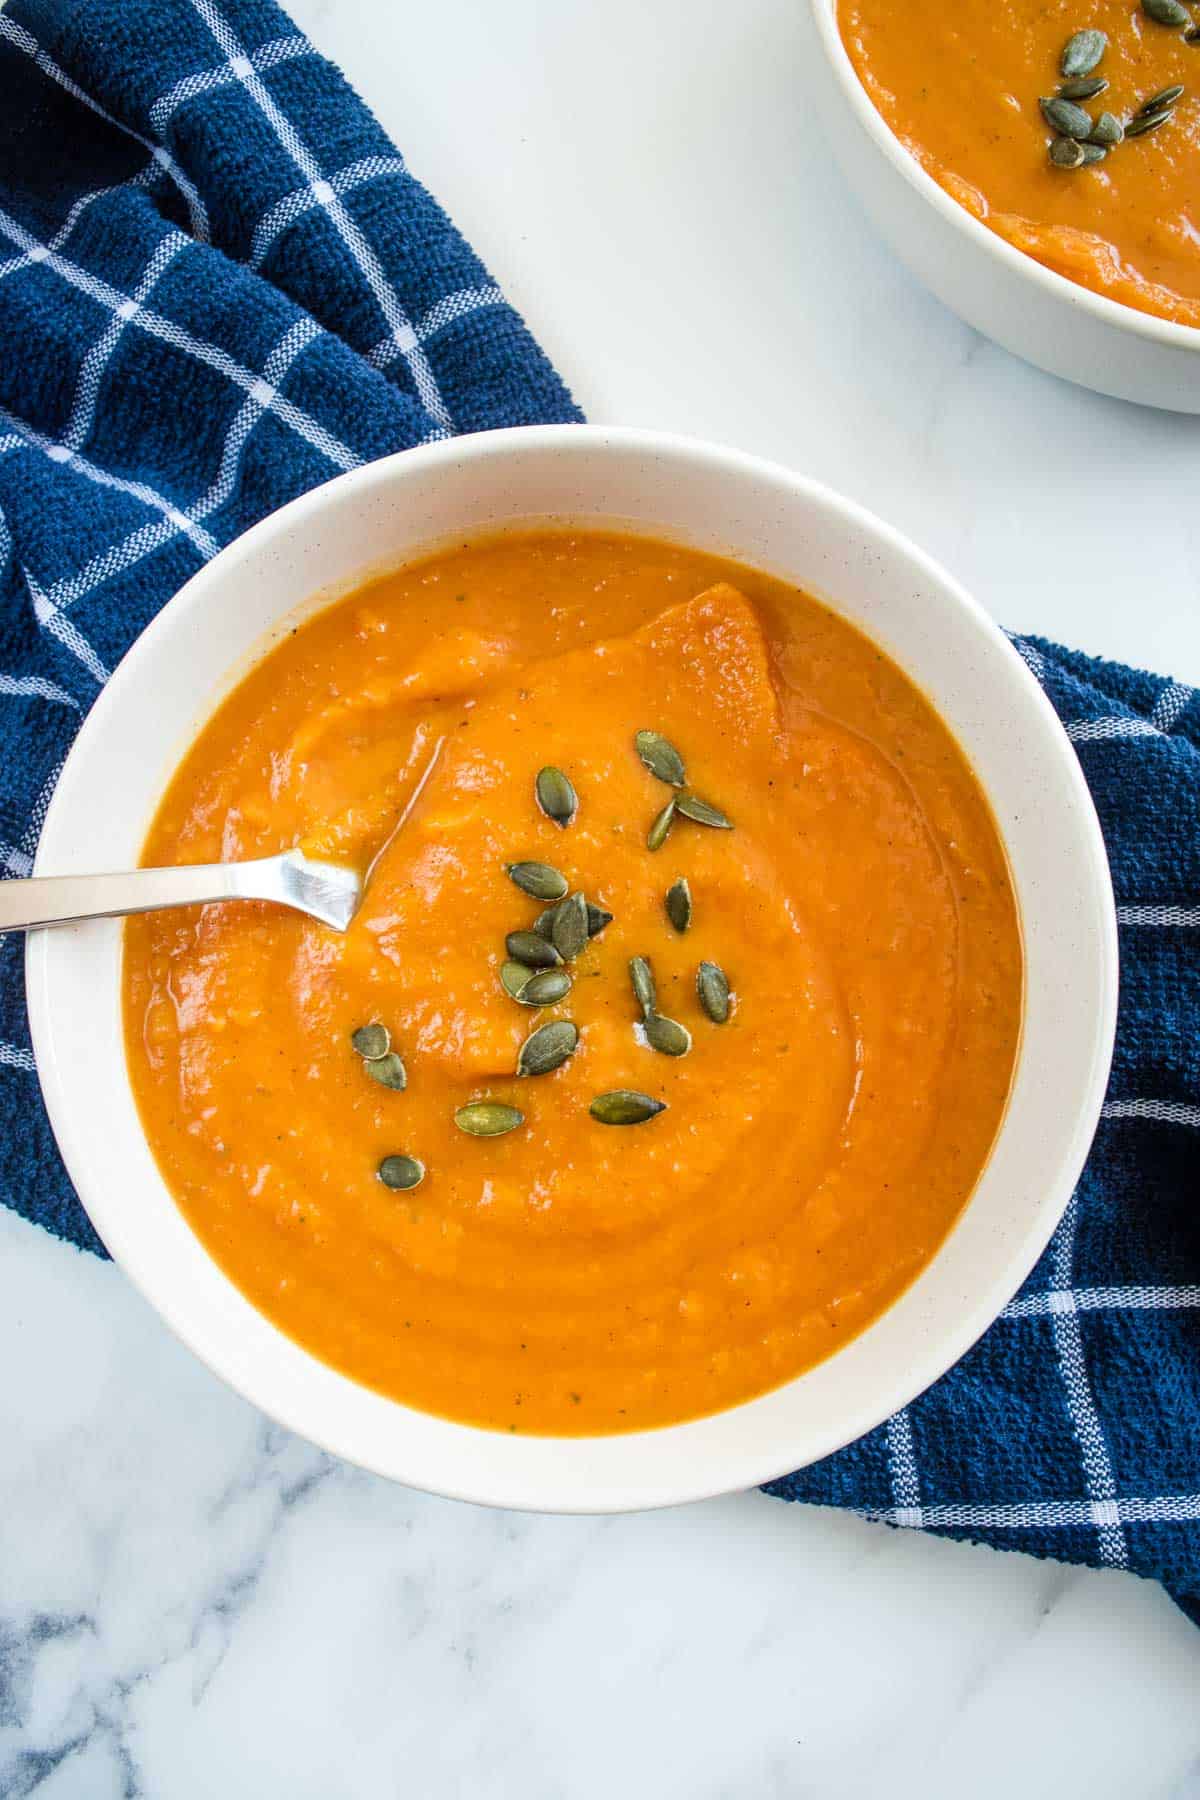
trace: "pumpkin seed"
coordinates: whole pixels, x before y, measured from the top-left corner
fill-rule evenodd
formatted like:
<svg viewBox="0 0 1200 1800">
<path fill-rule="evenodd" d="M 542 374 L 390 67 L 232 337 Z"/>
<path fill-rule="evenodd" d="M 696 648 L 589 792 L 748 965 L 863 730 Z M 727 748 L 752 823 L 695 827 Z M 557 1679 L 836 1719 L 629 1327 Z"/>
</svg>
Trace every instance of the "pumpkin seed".
<svg viewBox="0 0 1200 1800">
<path fill-rule="evenodd" d="M 657 779 L 672 787 L 682 787 L 686 781 L 685 766 L 678 750 L 661 734 L 647 729 L 636 732 L 635 743 L 638 755 L 644 765 Z"/>
<path fill-rule="evenodd" d="M 1158 129 L 1171 118 L 1170 108 L 1153 113 L 1137 115 L 1125 125 L 1125 136 L 1127 140 L 1146 135 Z"/>
<path fill-rule="evenodd" d="M 399 1055 L 394 1052 L 389 1052 L 382 1057 L 364 1061 L 363 1066 L 369 1076 L 381 1086 L 396 1091 L 403 1091 L 407 1084 L 407 1076 L 405 1066 Z"/>
<path fill-rule="evenodd" d="M 548 941 L 552 940 L 553 919 L 557 910 L 557 905 L 546 908 L 537 918 L 531 928 L 535 933 Z"/>
<path fill-rule="evenodd" d="M 350 1041 L 353 1048 L 362 1058 L 368 1061 L 377 1060 L 387 1055 L 390 1048 L 390 1035 L 386 1027 L 379 1023 L 370 1023 L 355 1030 L 351 1035 Z"/>
<path fill-rule="evenodd" d="M 508 958 L 529 968 L 551 968 L 559 965 L 562 959 L 556 947 L 535 931 L 519 930 L 508 934 L 505 941 Z"/>
<path fill-rule="evenodd" d="M 714 1024 L 723 1024 L 728 1020 L 730 1009 L 730 990 L 728 981 L 720 966 L 708 961 L 701 961 L 697 973 L 697 993 L 703 1011 Z"/>
<path fill-rule="evenodd" d="M 498 1101 L 481 1100 L 468 1103 L 455 1112 L 454 1119 L 458 1128 L 468 1135 L 480 1137 L 500 1136 L 513 1130 L 524 1123 L 524 1115 L 518 1108 Z"/>
<path fill-rule="evenodd" d="M 636 1090 L 617 1089 L 595 1096 L 589 1108 L 592 1118 L 606 1125 L 625 1126 L 646 1122 L 666 1109 L 666 1104 Z"/>
<path fill-rule="evenodd" d="M 651 1048 L 660 1053 L 677 1057 L 687 1054 L 692 1045 L 691 1034 L 685 1027 L 664 1016 L 651 1012 L 645 1018 L 643 1028 L 646 1039 Z"/>
<path fill-rule="evenodd" d="M 674 820 L 676 808 L 676 799 L 672 797 L 653 821 L 647 835 L 647 848 L 652 851 L 657 851 L 666 840 Z"/>
<path fill-rule="evenodd" d="M 1109 153 L 1107 147 L 1089 142 L 1081 146 L 1083 154 L 1083 162 L 1085 166 L 1097 164 L 1105 159 Z"/>
<path fill-rule="evenodd" d="M 552 942 L 554 948 L 563 961 L 569 961 L 578 956 L 588 942 L 588 921 L 586 900 L 582 892 L 575 892 L 561 902 L 556 909 L 552 925 Z"/>
<path fill-rule="evenodd" d="M 561 827 L 566 827 L 573 820 L 578 808 L 578 796 L 568 777 L 558 767 L 548 765 L 539 770 L 535 783 L 535 792 L 538 804 L 545 815 Z"/>
<path fill-rule="evenodd" d="M 650 963 L 644 956 L 634 956 L 629 963 L 629 973 L 635 997 L 644 1017 L 648 1017 L 656 1008 L 656 986 Z"/>
<path fill-rule="evenodd" d="M 533 977 L 533 973 L 529 967 L 513 960 L 507 960 L 501 965 L 499 976 L 501 984 L 507 994 L 515 1000 L 519 1000 L 524 987 Z"/>
<path fill-rule="evenodd" d="M 1110 148 L 1123 140 L 1124 129 L 1119 120 L 1110 112 L 1105 111 L 1100 114 L 1089 137 L 1088 142 Z"/>
<path fill-rule="evenodd" d="M 677 932 L 684 934 L 691 924 L 693 908 L 690 887 L 686 877 L 679 877 L 666 894 L 664 904 L 668 919 Z"/>
<path fill-rule="evenodd" d="M 568 893 L 568 883 L 561 873 L 548 865 L 533 860 L 506 864 L 506 872 L 517 887 L 533 898 L 544 901 L 554 901 L 563 898 Z"/>
<path fill-rule="evenodd" d="M 1039 106 L 1045 120 L 1058 135 L 1082 141 L 1090 134 L 1093 122 L 1089 114 L 1081 107 L 1067 100 L 1055 96 L 1039 98 Z"/>
<path fill-rule="evenodd" d="M 676 805 L 680 814 L 693 822 L 717 829 L 728 830 L 733 829 L 733 822 L 722 811 L 691 791 L 676 796 Z"/>
<path fill-rule="evenodd" d="M 555 968 L 543 970 L 530 974 L 528 970 L 522 970 L 525 980 L 519 994 L 515 996 L 524 1006 L 541 1007 L 555 1004 L 565 998 L 572 988 L 571 976 L 564 970 Z"/>
<path fill-rule="evenodd" d="M 1063 50 L 1060 62 L 1060 72 L 1066 78 L 1090 75 L 1101 60 L 1107 47 L 1107 38 L 1104 32 L 1093 29 L 1075 31 L 1068 40 Z"/>
<path fill-rule="evenodd" d="M 1082 166 L 1084 161 L 1083 146 L 1071 138 L 1055 138 L 1049 146 L 1049 160 L 1057 167 L 1074 169 Z"/>
<path fill-rule="evenodd" d="M 424 1178 L 426 1172 L 424 1164 L 417 1158 L 404 1154 L 394 1154 L 384 1158 L 379 1165 L 377 1175 L 384 1185 L 395 1190 L 410 1190 L 416 1188 Z"/>
<path fill-rule="evenodd" d="M 599 935 L 613 919 L 613 914 L 600 906 L 588 901 L 587 905 L 588 935 L 589 939 Z"/>
<path fill-rule="evenodd" d="M 1094 76 L 1078 78 L 1062 82 L 1057 90 L 1057 96 L 1070 101 L 1081 102 L 1095 98 L 1107 90 L 1109 83 L 1106 78 Z"/>
<path fill-rule="evenodd" d="M 522 1044 L 518 1057 L 516 1072 L 519 1077 L 529 1077 L 547 1074 L 558 1068 L 574 1054 L 579 1042 L 579 1030 L 572 1021 L 560 1020 L 547 1023 L 537 1028 Z"/>
<path fill-rule="evenodd" d="M 1173 107 L 1185 92 L 1184 84 L 1175 84 L 1161 90 L 1143 102 L 1138 109 L 1138 116 Z"/>
<path fill-rule="evenodd" d="M 1191 16 L 1179 0 L 1142 0 L 1142 11 L 1153 21 L 1166 26 L 1177 27 L 1191 24 Z"/>
</svg>

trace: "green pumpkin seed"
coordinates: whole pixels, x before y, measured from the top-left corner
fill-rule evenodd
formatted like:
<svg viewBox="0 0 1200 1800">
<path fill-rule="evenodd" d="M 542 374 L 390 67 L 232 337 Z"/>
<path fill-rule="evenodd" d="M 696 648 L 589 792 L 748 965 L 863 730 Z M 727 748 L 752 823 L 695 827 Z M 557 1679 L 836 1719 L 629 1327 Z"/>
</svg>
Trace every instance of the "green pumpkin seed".
<svg viewBox="0 0 1200 1800">
<path fill-rule="evenodd" d="M 1058 167 L 1072 169 L 1080 167 L 1084 162 L 1083 145 L 1071 138 L 1056 138 L 1050 144 L 1048 153 L 1050 162 Z"/>
<path fill-rule="evenodd" d="M 531 928 L 536 934 L 548 941 L 552 940 L 553 921 L 557 908 L 557 904 L 544 910 L 534 922 Z"/>
<path fill-rule="evenodd" d="M 647 848 L 652 851 L 657 851 L 665 842 L 673 823 L 676 809 L 676 800 L 672 797 L 654 819 L 647 834 Z"/>
<path fill-rule="evenodd" d="M 501 984 L 507 994 L 515 1000 L 519 1000 L 525 986 L 533 977 L 533 972 L 528 966 L 512 960 L 506 960 L 501 966 L 499 974 Z M 542 971 L 548 973 L 553 971 Z"/>
<path fill-rule="evenodd" d="M 1060 72 L 1065 77 L 1078 77 L 1090 75 L 1101 60 L 1107 47 L 1107 37 L 1103 31 L 1092 29 L 1083 29 L 1075 32 L 1067 41 L 1060 60 Z"/>
<path fill-rule="evenodd" d="M 708 961 L 702 961 L 697 972 L 697 993 L 702 1008 L 708 1018 L 715 1024 L 723 1024 L 728 1020 L 730 1009 L 730 990 L 728 981 L 720 966 Z"/>
<path fill-rule="evenodd" d="M 508 934 L 505 941 L 508 958 L 529 968 L 551 968 L 559 965 L 562 959 L 556 947 L 539 934 L 533 931 L 519 930 Z"/>
<path fill-rule="evenodd" d="M 1105 111 L 1100 114 L 1089 137 L 1089 143 L 1100 145 L 1109 149 L 1123 140 L 1124 129 L 1119 120 L 1110 112 Z"/>
<path fill-rule="evenodd" d="M 1191 24 L 1191 16 L 1179 0 L 1142 0 L 1142 10 L 1152 21 L 1166 26 L 1177 27 Z"/>
<path fill-rule="evenodd" d="M 1106 78 L 1095 76 L 1064 81 L 1057 89 L 1057 97 L 1076 102 L 1086 101 L 1097 97 L 1108 89 L 1110 84 Z"/>
<path fill-rule="evenodd" d="M 582 892 L 575 892 L 560 903 L 556 909 L 552 925 L 552 938 L 553 946 L 563 961 L 570 961 L 579 955 L 588 942 L 588 921 L 586 900 Z"/>
<path fill-rule="evenodd" d="M 601 906 L 587 901 L 587 926 L 589 939 L 599 935 L 613 920 L 613 915 Z"/>
<path fill-rule="evenodd" d="M 384 1158 L 379 1165 L 377 1173 L 380 1180 L 386 1186 L 395 1190 L 411 1190 L 420 1185 L 426 1173 L 425 1166 L 419 1159 L 403 1154 L 394 1154 Z"/>
<path fill-rule="evenodd" d="M 1138 109 L 1138 116 L 1170 108 L 1182 97 L 1185 91 L 1183 84 L 1174 84 L 1159 91 L 1143 102 Z"/>
<path fill-rule="evenodd" d="M 592 1117 L 602 1124 L 617 1126 L 635 1125 L 648 1121 L 666 1109 L 666 1104 L 636 1090 L 616 1089 L 597 1096 L 592 1101 L 589 1109 Z"/>
<path fill-rule="evenodd" d="M 1125 139 L 1130 140 L 1154 132 L 1167 122 L 1171 116 L 1171 110 L 1167 109 L 1153 113 L 1136 116 L 1125 125 Z"/>
<path fill-rule="evenodd" d="M 501 1102 L 481 1100 L 466 1104 L 455 1112 L 454 1119 L 457 1127 L 467 1135 L 479 1137 L 491 1137 L 506 1134 L 524 1123 L 524 1114 L 515 1107 Z"/>
<path fill-rule="evenodd" d="M 1039 106 L 1045 120 L 1058 135 L 1082 141 L 1090 134 L 1093 122 L 1089 114 L 1080 106 L 1056 96 L 1039 98 Z"/>
<path fill-rule="evenodd" d="M 568 883 L 561 873 L 549 865 L 534 861 L 523 861 L 506 865 L 506 872 L 515 885 L 531 897 L 542 901 L 562 899 L 568 892 Z"/>
<path fill-rule="evenodd" d="M 390 1048 L 390 1035 L 386 1027 L 379 1023 L 370 1023 L 355 1030 L 351 1035 L 350 1043 L 358 1055 L 368 1061 L 378 1060 L 387 1055 Z"/>
<path fill-rule="evenodd" d="M 1090 141 L 1081 146 L 1083 153 L 1083 162 L 1085 166 L 1097 164 L 1106 159 L 1109 150 L 1104 146 L 1095 144 Z"/>
<path fill-rule="evenodd" d="M 572 1021 L 558 1020 L 539 1026 L 522 1044 L 518 1057 L 516 1072 L 519 1077 L 530 1077 L 548 1074 L 562 1065 L 574 1054 L 579 1042 L 579 1030 Z"/>
<path fill-rule="evenodd" d="M 683 935 L 689 928 L 692 920 L 693 907 L 690 887 L 686 877 L 680 877 L 666 893 L 664 904 L 668 919 L 676 931 Z"/>
<path fill-rule="evenodd" d="M 636 732 L 635 741 L 638 756 L 645 766 L 657 779 L 672 787 L 682 787 L 686 781 L 685 766 L 678 750 L 662 735 L 649 729 Z"/>
<path fill-rule="evenodd" d="M 563 969 L 544 969 L 532 974 L 527 970 L 521 971 L 526 978 L 519 993 L 515 997 L 525 1006 L 542 1007 L 558 1003 L 572 990 L 571 976 Z"/>
<path fill-rule="evenodd" d="M 649 1046 L 659 1053 L 677 1057 L 687 1054 L 692 1045 L 691 1034 L 685 1027 L 670 1019 L 653 1012 L 646 1016 L 642 1028 Z"/>
<path fill-rule="evenodd" d="M 407 1084 L 407 1076 L 405 1066 L 399 1055 L 394 1052 L 389 1052 L 382 1057 L 364 1061 L 363 1066 L 368 1075 L 381 1086 L 396 1091 L 403 1091 Z"/>
<path fill-rule="evenodd" d="M 545 815 L 561 827 L 566 827 L 573 820 L 578 808 L 578 797 L 572 784 L 564 772 L 552 765 L 548 765 L 539 770 L 535 783 L 535 792 L 538 804 Z"/>
<path fill-rule="evenodd" d="M 635 997 L 644 1017 L 649 1016 L 656 1008 L 656 986 L 650 962 L 645 957 L 636 956 L 629 961 L 629 973 Z"/>
<path fill-rule="evenodd" d="M 733 822 L 725 813 L 693 792 L 689 791 L 676 796 L 676 805 L 680 814 L 693 822 L 716 829 L 729 830 L 733 829 Z"/>
</svg>

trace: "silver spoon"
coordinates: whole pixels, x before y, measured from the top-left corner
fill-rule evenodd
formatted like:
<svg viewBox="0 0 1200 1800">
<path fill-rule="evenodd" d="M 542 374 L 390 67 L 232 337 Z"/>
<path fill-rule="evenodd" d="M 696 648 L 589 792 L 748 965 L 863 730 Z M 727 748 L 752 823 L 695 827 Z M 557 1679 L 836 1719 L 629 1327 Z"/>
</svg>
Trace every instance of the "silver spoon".
<svg viewBox="0 0 1200 1800">
<path fill-rule="evenodd" d="M 0 881 L 0 933 L 71 924 L 89 919 L 126 915 L 180 906 L 246 899 L 275 902 L 309 915 L 336 930 L 344 931 L 354 917 L 374 870 L 410 815 L 435 768 L 444 740 L 439 738 L 421 776 L 385 842 L 375 854 L 364 876 L 352 869 L 311 858 L 297 848 L 260 860 L 148 869 L 98 875 L 33 877 Z"/>
</svg>

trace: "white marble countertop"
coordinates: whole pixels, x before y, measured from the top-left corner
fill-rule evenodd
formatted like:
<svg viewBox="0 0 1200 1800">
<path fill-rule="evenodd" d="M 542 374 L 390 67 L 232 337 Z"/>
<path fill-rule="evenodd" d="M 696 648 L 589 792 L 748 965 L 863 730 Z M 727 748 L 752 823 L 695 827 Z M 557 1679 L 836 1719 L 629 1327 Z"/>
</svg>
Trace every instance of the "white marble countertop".
<svg viewBox="0 0 1200 1800">
<path fill-rule="evenodd" d="M 336 1800 L 383 1796 L 484 1800 L 767 1800 L 768 1796 L 1198 1800 L 1200 1791 L 1200 1635 L 1153 1585 L 896 1532 L 750 1495 L 654 1515 L 595 1521 L 506 1516 L 424 1497 L 345 1468 L 265 1422 L 184 1352 L 116 1271 L 0 1216 L 0 1795 L 48 1800 Z M 1200 681 L 1199 520 L 1192 484 L 1200 421 L 1144 412 L 1056 383 L 980 339 L 919 290 L 876 241 L 833 170 L 813 119 L 789 0 L 438 0 L 296 0 L 294 16 L 346 70 L 530 320 L 592 418 L 691 431 L 776 456 L 862 500 L 941 557 L 1003 621 Z"/>
</svg>

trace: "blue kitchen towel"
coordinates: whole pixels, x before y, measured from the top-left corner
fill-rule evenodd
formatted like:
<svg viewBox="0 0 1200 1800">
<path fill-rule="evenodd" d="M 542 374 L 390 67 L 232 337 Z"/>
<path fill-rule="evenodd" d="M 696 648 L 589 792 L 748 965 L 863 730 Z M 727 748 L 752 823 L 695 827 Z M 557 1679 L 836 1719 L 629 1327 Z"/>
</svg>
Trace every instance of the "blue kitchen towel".
<svg viewBox="0 0 1200 1800">
<path fill-rule="evenodd" d="M 27 874 L 55 778 L 78 725 L 115 662 L 166 599 L 215 551 L 290 496 L 383 453 L 458 431 L 579 417 L 567 393 L 494 284 L 338 74 L 269 0 L 12 0 L 0 19 L 0 861 L 9 875 Z M 1102 1126 L 1075 1199 L 1036 1271 L 996 1324 L 952 1372 L 880 1430 L 771 1491 L 945 1534 L 1156 1576 L 1200 1618 L 1200 1210 L 1195 1158 L 1200 1128 L 1200 701 L 1187 686 L 1021 639 L 1016 642 L 1074 739 L 1102 816 L 1120 907 L 1123 981 L 1117 1054 Z M 101 1248 L 66 1179 L 40 1105 L 23 1006 L 20 938 L 0 939 L 0 1193 L 19 1212 L 85 1249 Z"/>
</svg>

